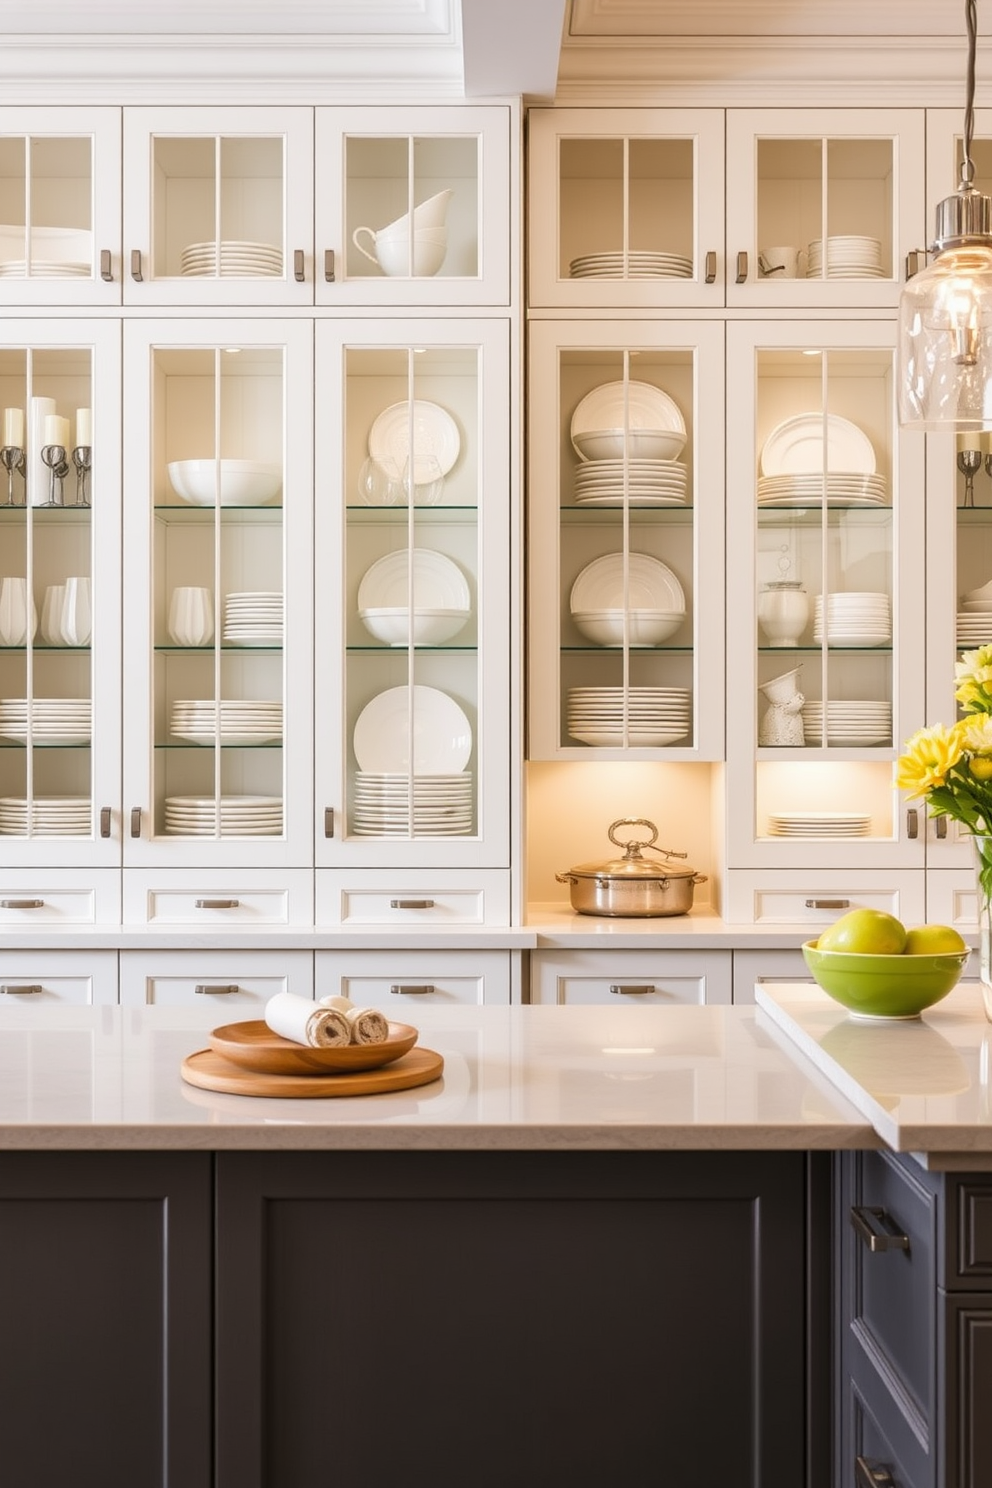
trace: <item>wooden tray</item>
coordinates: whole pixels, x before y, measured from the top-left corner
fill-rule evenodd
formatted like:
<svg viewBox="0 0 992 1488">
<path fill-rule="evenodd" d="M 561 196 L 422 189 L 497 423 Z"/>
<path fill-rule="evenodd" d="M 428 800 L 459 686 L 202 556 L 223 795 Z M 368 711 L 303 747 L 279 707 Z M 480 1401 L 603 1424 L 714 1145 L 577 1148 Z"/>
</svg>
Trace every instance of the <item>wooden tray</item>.
<svg viewBox="0 0 992 1488">
<path fill-rule="evenodd" d="M 181 1074 L 184 1081 L 200 1088 L 227 1093 L 259 1097 L 290 1098 L 323 1098 L 368 1095 L 412 1088 L 430 1083 L 441 1076 L 444 1065 L 443 1056 L 433 1051 L 417 1047 L 390 1063 L 377 1069 L 333 1074 L 282 1075 L 266 1074 L 244 1068 L 222 1057 L 210 1049 L 195 1052 L 182 1061 Z"/>
<path fill-rule="evenodd" d="M 209 1036 L 211 1049 L 226 1060 L 261 1074 L 310 1076 L 375 1069 L 397 1060 L 414 1047 L 419 1031 L 410 1025 L 390 1022 L 388 1039 L 378 1044 L 351 1044 L 330 1048 L 321 1048 L 300 1044 L 274 1033 L 264 1020 L 250 1020 L 217 1027 Z"/>
</svg>

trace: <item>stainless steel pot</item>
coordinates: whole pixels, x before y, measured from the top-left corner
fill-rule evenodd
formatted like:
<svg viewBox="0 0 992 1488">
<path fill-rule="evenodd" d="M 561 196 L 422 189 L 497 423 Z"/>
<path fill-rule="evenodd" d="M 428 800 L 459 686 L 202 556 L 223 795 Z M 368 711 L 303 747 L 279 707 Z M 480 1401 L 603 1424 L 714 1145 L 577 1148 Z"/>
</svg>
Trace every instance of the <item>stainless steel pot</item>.
<svg viewBox="0 0 992 1488">
<path fill-rule="evenodd" d="M 653 846 L 659 833 L 655 824 L 645 819 L 623 818 L 613 822 L 608 830 L 609 839 L 624 850 L 623 857 L 600 863 L 582 864 L 556 876 L 556 882 L 569 884 L 572 908 L 579 913 L 602 916 L 652 917 L 685 914 L 691 908 L 695 884 L 706 882 L 706 876 L 696 873 L 694 869 L 650 862 L 641 856 L 644 848 L 656 850 L 666 858 L 685 858 L 686 854 Z M 629 825 L 650 828 L 650 839 L 630 838 L 625 843 L 615 836 L 616 828 Z"/>
</svg>

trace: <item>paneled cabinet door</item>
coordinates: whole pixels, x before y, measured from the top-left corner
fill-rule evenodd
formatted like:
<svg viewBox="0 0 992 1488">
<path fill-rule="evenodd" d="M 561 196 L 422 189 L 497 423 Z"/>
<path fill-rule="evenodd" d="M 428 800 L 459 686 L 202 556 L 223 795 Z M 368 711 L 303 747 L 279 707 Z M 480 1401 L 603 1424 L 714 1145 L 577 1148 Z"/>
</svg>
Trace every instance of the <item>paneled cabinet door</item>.
<svg viewBox="0 0 992 1488">
<path fill-rule="evenodd" d="M 531 306 L 582 309 L 598 306 L 652 308 L 724 304 L 724 115 L 722 110 L 612 109 L 555 109 L 529 110 L 529 301 Z"/>
<path fill-rule="evenodd" d="M 533 759 L 719 759 L 723 757 L 723 617 L 724 611 L 723 486 L 723 326 L 713 323 L 550 321 L 532 323 L 530 348 L 529 561 L 530 670 L 529 757 Z"/>
<path fill-rule="evenodd" d="M 727 114 L 727 303 L 732 306 L 794 306 L 895 307 L 906 272 L 906 255 L 928 242 L 924 208 L 924 115 L 922 110 L 733 110 Z M 948 195 L 957 182 L 948 179 Z"/>
<path fill-rule="evenodd" d="M 118 108 L 0 107 L 0 303 L 18 306 L 97 306 L 121 303 L 121 113 Z"/>
<path fill-rule="evenodd" d="M 728 865 L 732 868 L 846 868 L 854 852 L 863 869 L 923 867 L 922 812 L 907 811 L 893 785 L 893 763 L 904 741 L 922 722 L 924 659 L 924 471 L 914 434 L 897 429 L 894 386 L 895 328 L 885 323 L 819 323 L 731 324 L 728 333 L 728 517 L 728 611 L 735 619 L 728 641 L 728 709 L 735 727 L 728 731 Z"/>
<path fill-rule="evenodd" d="M 118 326 L 95 321 L 5 320 L 0 325 L 0 417 L 3 427 L 0 467 L 0 837 L 4 866 L 115 867 L 120 861 L 120 729 L 121 723 L 120 618 L 120 354 Z"/>
<path fill-rule="evenodd" d="M 511 245 L 518 226 L 515 194 L 511 193 L 511 141 L 515 117 L 508 106 L 316 109 L 315 215 L 316 219 L 316 303 L 335 306 L 508 305 L 510 298 Z"/>
<path fill-rule="evenodd" d="M 506 322 L 417 320 L 370 323 L 356 320 L 318 325 L 316 414 L 318 483 L 315 503 L 316 627 L 315 653 L 317 864 L 330 867 L 509 867 L 510 697 L 509 594 L 510 501 L 508 336 Z"/>
<path fill-rule="evenodd" d="M 185 332 L 172 320 L 127 322 L 126 333 L 128 459 L 128 512 L 125 527 L 125 667 L 130 701 L 125 710 L 125 866 L 306 867 L 312 864 L 312 603 L 311 566 L 312 330 L 303 322 L 188 321 Z"/>
<path fill-rule="evenodd" d="M 246 108 L 216 107 L 128 107 L 124 115 L 124 299 L 133 305 L 304 305 L 313 303 L 313 110 L 308 107 Z"/>
</svg>

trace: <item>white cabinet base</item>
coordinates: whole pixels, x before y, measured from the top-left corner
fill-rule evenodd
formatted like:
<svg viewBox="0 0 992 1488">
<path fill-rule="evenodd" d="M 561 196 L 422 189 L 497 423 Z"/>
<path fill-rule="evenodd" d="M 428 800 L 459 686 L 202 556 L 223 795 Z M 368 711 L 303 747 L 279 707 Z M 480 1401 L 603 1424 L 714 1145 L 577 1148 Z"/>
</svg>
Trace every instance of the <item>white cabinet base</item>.
<svg viewBox="0 0 992 1488">
<path fill-rule="evenodd" d="M 203 869 L 124 872 L 124 923 L 158 929 L 178 925 L 213 930 L 239 930 L 266 929 L 281 926 L 309 926 L 312 922 L 312 875 L 309 870 L 208 870 Z"/>
<path fill-rule="evenodd" d="M 315 957 L 316 997 L 346 996 L 359 1006 L 378 1007 L 394 1019 L 417 1024 L 417 1009 L 458 1005 L 504 1005 L 514 1000 L 515 953 L 508 951 L 447 951 L 378 949 L 373 951 L 341 953 L 319 950 Z"/>
<path fill-rule="evenodd" d="M 531 955 L 530 1002 L 553 1005 L 594 1005 L 619 1004 L 664 1006 L 694 1004 L 728 1004 L 732 997 L 732 956 L 730 951 L 671 951 L 660 947 L 649 950 L 549 952 L 536 952 Z"/>
<path fill-rule="evenodd" d="M 218 1024 L 263 1016 L 264 1004 L 275 994 L 286 991 L 311 999 L 314 994 L 312 954 L 305 951 L 228 951 L 122 952 L 120 962 L 120 1003 L 125 1006 L 216 1006 Z"/>
<path fill-rule="evenodd" d="M 59 1004 L 82 1006 L 117 1004 L 117 953 L 113 951 L 47 950 L 41 951 L 0 951 L 0 1020 L 5 1008 L 21 1004 L 32 1007 Z"/>
<path fill-rule="evenodd" d="M 0 873 L 0 937 L 5 932 L 30 932 L 36 930 L 45 935 L 64 929 L 72 930 L 84 926 L 117 927 L 121 918 L 121 875 L 115 870 L 91 870 L 83 874 L 73 870 L 21 868 Z"/>
<path fill-rule="evenodd" d="M 318 926 L 380 926 L 394 930 L 448 929 L 465 926 L 506 925 L 510 923 L 510 874 L 502 870 L 463 872 L 443 869 L 366 871 L 317 870 L 316 878 L 316 922 Z"/>
<path fill-rule="evenodd" d="M 810 938 L 852 908 L 870 907 L 892 914 L 909 925 L 925 921 L 925 877 L 923 872 L 869 872 L 844 869 L 795 869 L 778 871 L 729 870 L 726 875 L 723 915 L 728 923 L 782 925 L 808 927 Z"/>
</svg>

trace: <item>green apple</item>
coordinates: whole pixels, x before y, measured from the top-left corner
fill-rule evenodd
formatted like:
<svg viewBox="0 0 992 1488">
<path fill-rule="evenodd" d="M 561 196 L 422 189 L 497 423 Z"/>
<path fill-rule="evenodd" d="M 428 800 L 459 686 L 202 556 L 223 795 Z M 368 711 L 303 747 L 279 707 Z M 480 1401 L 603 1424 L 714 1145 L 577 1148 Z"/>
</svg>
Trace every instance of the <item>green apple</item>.
<svg viewBox="0 0 992 1488">
<path fill-rule="evenodd" d="M 932 955 L 948 953 L 958 953 L 967 950 L 966 942 L 954 928 L 940 924 L 927 924 L 907 930 L 905 953 L 917 955 Z"/>
<path fill-rule="evenodd" d="M 821 933 L 816 946 L 819 950 L 861 954 L 901 954 L 906 947 L 907 932 L 900 920 L 885 912 L 870 908 L 861 908 L 850 911 Z"/>
</svg>

